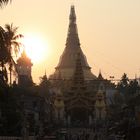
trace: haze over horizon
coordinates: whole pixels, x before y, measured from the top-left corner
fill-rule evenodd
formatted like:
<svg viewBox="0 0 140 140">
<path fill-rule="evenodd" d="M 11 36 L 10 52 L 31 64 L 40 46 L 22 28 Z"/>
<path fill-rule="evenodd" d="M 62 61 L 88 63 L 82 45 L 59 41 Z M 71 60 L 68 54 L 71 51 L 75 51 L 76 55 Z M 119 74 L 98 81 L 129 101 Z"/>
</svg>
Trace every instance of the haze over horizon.
<svg viewBox="0 0 140 140">
<path fill-rule="evenodd" d="M 31 0 L 13 0 L 11 4 L 9 4 L 0 11 L 1 23 L 0 25 L 3 26 L 8 23 L 13 23 L 14 25 L 19 27 L 19 33 L 23 34 L 25 37 L 29 35 L 34 38 L 39 37 L 43 42 L 42 46 L 46 46 L 45 50 L 46 52 L 42 59 L 34 64 L 32 72 L 32 76 L 35 83 L 39 83 L 39 77 L 43 76 L 46 70 L 47 75 L 52 74 L 59 61 L 59 59 L 65 47 L 69 21 L 70 7 L 73 4 L 75 8 L 77 19 L 77 23 L 79 38 L 81 43 L 81 47 L 83 51 L 87 58 L 88 63 L 92 68 L 92 72 L 96 75 L 98 75 L 100 68 L 104 78 L 109 78 L 109 76 L 114 76 L 116 80 L 121 77 L 124 72 L 128 75 L 129 78 L 134 78 L 136 74 L 139 78 L 140 74 L 140 62 L 139 64 L 140 56 L 140 7 L 140 0 L 87 0 L 89 1 L 81 0 L 35 0 L 37 1 Z M 33 49 L 41 49 L 36 47 Z"/>
</svg>

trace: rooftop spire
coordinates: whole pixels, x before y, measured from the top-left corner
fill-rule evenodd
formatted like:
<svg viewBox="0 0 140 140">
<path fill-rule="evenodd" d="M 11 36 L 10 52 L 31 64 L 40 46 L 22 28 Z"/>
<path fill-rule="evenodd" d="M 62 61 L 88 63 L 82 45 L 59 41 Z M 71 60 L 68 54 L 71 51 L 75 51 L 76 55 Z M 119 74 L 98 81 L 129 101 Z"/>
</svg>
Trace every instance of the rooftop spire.
<svg viewBox="0 0 140 140">
<path fill-rule="evenodd" d="M 72 5 L 71 8 L 70 14 L 69 18 L 70 22 L 74 22 L 72 23 L 76 22 L 76 17 L 74 5 Z"/>
<path fill-rule="evenodd" d="M 45 73 L 44 77 L 47 81 L 47 77 L 46 70 L 45 68 Z"/>
<path fill-rule="evenodd" d="M 104 79 L 101 72 L 101 68 L 99 71 L 98 79 L 101 80 L 103 80 Z"/>
<path fill-rule="evenodd" d="M 22 54 L 21 52 L 21 56 L 17 61 L 18 65 L 27 65 L 32 66 L 33 65 L 30 58 L 27 56 L 25 49 L 24 48 Z"/>
<path fill-rule="evenodd" d="M 69 26 L 67 38 L 66 43 L 66 47 L 80 47 L 80 41 L 79 40 L 77 27 L 76 22 L 76 18 L 75 9 L 73 5 L 71 7 L 69 19 Z"/>
</svg>

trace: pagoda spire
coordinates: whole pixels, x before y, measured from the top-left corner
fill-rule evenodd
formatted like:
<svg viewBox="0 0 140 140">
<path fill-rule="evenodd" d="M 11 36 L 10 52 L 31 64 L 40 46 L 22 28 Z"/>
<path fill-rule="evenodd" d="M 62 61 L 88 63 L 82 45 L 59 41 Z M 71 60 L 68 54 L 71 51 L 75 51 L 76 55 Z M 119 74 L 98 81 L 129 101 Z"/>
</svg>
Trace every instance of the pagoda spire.
<svg viewBox="0 0 140 140">
<path fill-rule="evenodd" d="M 103 80 L 104 79 L 101 72 L 101 68 L 99 71 L 98 79 L 101 80 Z"/>
<path fill-rule="evenodd" d="M 96 77 L 95 75 L 91 73 L 91 68 L 88 63 L 86 57 L 83 52 L 80 46 L 80 42 L 79 40 L 77 27 L 76 20 L 75 7 L 72 5 L 70 9 L 69 22 L 68 32 L 66 42 L 66 46 L 59 60 L 59 62 L 58 64 L 55 68 L 55 72 L 54 74 L 50 76 L 50 78 L 55 79 L 55 78 L 59 78 L 59 73 L 61 73 L 61 78 L 64 79 L 72 79 L 75 69 L 77 57 L 77 54 L 80 54 L 80 58 L 81 64 L 83 71 L 85 79 L 96 79 Z"/>
<path fill-rule="evenodd" d="M 76 17 L 74 5 L 72 5 L 71 8 L 69 18 L 69 25 L 67 37 L 66 43 L 66 47 L 80 47 L 80 41 L 79 40 L 77 26 L 76 21 Z"/>
<path fill-rule="evenodd" d="M 72 5 L 71 8 L 71 10 L 69 18 L 70 22 L 76 22 L 76 17 L 74 5 Z"/>
<path fill-rule="evenodd" d="M 22 54 L 21 52 L 21 56 L 17 61 L 18 65 L 25 65 L 32 66 L 34 64 L 30 61 L 32 60 L 27 56 L 25 49 L 24 48 Z"/>
<path fill-rule="evenodd" d="M 45 73 L 43 77 L 44 77 L 45 80 L 47 80 L 47 77 L 46 70 L 45 68 Z"/>
</svg>

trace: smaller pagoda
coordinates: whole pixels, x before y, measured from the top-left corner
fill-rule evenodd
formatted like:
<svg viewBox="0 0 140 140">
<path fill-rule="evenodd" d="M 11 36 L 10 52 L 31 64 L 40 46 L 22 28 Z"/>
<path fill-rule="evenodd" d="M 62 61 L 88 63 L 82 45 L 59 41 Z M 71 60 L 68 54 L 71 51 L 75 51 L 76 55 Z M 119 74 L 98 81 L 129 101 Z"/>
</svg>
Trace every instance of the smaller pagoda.
<svg viewBox="0 0 140 140">
<path fill-rule="evenodd" d="M 32 67 L 33 65 L 30 58 L 27 56 L 25 50 L 23 50 L 23 51 L 20 58 L 17 60 L 17 64 L 18 78 L 18 85 L 21 86 L 31 86 L 33 83 L 31 73 Z"/>
</svg>

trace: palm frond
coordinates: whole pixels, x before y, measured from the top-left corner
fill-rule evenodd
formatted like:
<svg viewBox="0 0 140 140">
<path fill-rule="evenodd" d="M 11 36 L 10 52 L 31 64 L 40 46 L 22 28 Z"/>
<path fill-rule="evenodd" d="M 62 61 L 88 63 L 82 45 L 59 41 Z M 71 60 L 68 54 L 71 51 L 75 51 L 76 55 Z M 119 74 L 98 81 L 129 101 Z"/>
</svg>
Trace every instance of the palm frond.
<svg viewBox="0 0 140 140">
<path fill-rule="evenodd" d="M 0 25 L 0 47 L 4 47 L 5 35 L 4 37 L 5 33 L 5 31 Z"/>
<path fill-rule="evenodd" d="M 19 35 L 15 35 L 13 38 L 13 40 L 20 39 L 18 38 L 22 38 L 25 37 L 21 34 L 17 34 Z"/>
<path fill-rule="evenodd" d="M 16 54 L 17 52 L 17 50 L 18 52 L 21 44 L 19 42 L 15 41 L 14 41 L 12 43 L 13 48 Z"/>
<path fill-rule="evenodd" d="M 0 6 L 1 8 L 11 2 L 13 0 L 0 0 Z"/>
<path fill-rule="evenodd" d="M 9 24 L 5 24 L 5 28 L 7 32 L 12 32 L 16 34 L 16 33 L 18 29 L 18 27 L 14 27 L 13 24 L 13 23 Z"/>
</svg>

